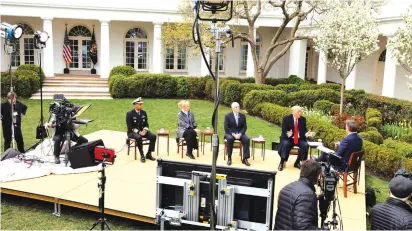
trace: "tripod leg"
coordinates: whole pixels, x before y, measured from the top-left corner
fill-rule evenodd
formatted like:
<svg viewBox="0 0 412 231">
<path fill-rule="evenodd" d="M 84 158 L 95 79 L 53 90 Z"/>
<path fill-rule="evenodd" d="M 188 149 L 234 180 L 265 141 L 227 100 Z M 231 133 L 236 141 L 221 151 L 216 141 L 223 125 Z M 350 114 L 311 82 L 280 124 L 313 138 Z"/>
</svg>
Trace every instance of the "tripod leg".
<svg viewBox="0 0 412 231">
<path fill-rule="evenodd" d="M 106 225 L 108 229 L 108 230 L 112 230 L 111 229 L 107 221 L 105 219 L 104 222 Z"/>
<path fill-rule="evenodd" d="M 100 219 L 98 220 L 93 224 L 92 228 L 88 229 L 90 230 L 92 230 L 102 221 Z"/>
</svg>

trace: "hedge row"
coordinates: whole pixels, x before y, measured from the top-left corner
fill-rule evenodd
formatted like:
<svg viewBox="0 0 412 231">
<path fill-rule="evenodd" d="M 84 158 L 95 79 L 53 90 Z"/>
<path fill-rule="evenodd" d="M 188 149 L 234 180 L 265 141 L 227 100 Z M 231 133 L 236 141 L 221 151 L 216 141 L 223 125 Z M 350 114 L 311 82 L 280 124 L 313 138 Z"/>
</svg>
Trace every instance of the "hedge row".
<svg viewBox="0 0 412 231">
<path fill-rule="evenodd" d="M 406 171 L 412 171 L 412 159 L 404 157 L 405 149 L 397 152 L 390 148 L 373 143 L 364 138 L 363 143 L 364 157 L 366 166 L 370 168 L 373 171 L 389 177 L 393 177 L 393 175 L 398 169 L 399 160 L 403 160 L 404 167 Z M 331 149 L 335 149 L 334 142 L 338 141 L 346 136 L 346 132 L 342 129 L 340 129 L 333 125 L 315 117 L 307 116 L 307 126 L 311 128 L 316 134 L 315 139 L 321 139 L 325 146 Z M 259 103 L 252 111 L 257 112 L 254 114 L 261 116 L 266 120 L 271 122 L 281 127 L 282 119 L 283 117 L 291 113 L 289 108 L 269 103 Z M 408 146 L 408 150 L 412 151 Z"/>
<path fill-rule="evenodd" d="M 18 97 L 29 97 L 38 91 L 40 87 L 39 72 L 39 66 L 29 64 L 25 65 L 20 65 L 12 74 L 12 79 L 14 90 Z M 5 97 L 9 91 L 10 93 L 10 77 L 8 72 L 6 72 L 1 74 L 1 95 Z M 44 73 L 41 69 L 41 75 L 44 79 Z"/>
<path fill-rule="evenodd" d="M 368 108 L 366 111 L 365 115 L 367 124 L 367 127 L 374 127 L 378 129 L 380 129 L 382 124 L 382 113 L 378 110 L 374 108 Z"/>
</svg>

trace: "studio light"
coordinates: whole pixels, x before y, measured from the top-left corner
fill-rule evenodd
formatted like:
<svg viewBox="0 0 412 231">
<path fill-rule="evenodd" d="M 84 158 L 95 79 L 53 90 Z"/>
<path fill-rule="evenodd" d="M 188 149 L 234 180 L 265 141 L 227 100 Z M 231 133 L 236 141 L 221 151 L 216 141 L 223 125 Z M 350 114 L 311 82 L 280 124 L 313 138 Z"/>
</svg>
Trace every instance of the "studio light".
<svg viewBox="0 0 412 231">
<path fill-rule="evenodd" d="M 41 31 L 36 31 L 34 35 L 35 42 L 35 46 L 38 50 L 39 49 L 46 47 L 46 42 L 48 41 L 49 37 L 48 33 L 44 31 L 40 32 Z"/>
<path fill-rule="evenodd" d="M 10 25 L 9 23 L 3 22 L 0 25 L 0 36 L 5 39 L 8 40 L 13 40 L 20 39 L 20 38 L 23 34 L 23 30 L 22 26 L 18 24 L 14 25 Z"/>
<path fill-rule="evenodd" d="M 213 13 L 217 12 L 218 11 L 225 11 L 228 9 L 229 3 L 232 1 L 228 0 L 204 0 L 200 2 L 204 11 L 210 11 Z"/>
</svg>

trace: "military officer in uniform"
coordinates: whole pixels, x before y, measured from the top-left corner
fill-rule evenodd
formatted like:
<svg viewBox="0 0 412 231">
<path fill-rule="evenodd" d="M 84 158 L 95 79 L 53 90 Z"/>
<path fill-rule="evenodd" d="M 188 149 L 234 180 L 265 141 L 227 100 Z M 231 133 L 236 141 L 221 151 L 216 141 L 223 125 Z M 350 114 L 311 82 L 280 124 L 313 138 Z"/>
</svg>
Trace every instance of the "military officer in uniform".
<svg viewBox="0 0 412 231">
<path fill-rule="evenodd" d="M 142 137 L 148 139 L 150 142 L 148 151 L 145 157 L 153 161 L 156 159 L 153 158 L 151 153 L 155 150 L 156 135 L 150 132 L 149 129 L 148 119 L 146 111 L 142 110 L 143 108 L 143 101 L 140 97 L 135 100 L 131 103 L 134 105 L 134 109 L 133 109 L 126 114 L 127 133 L 128 137 L 136 140 L 139 151 L 141 155 L 141 162 L 143 163 L 145 162 L 145 158 L 143 150 Z"/>
<path fill-rule="evenodd" d="M 7 95 L 7 100 L 1 104 L 1 110 L 2 126 L 4 141 L 4 151 L 10 148 L 12 140 L 12 131 L 11 127 L 13 122 L 14 136 L 17 144 L 18 150 L 21 154 L 25 152 L 24 147 L 24 142 L 21 129 L 21 120 L 22 116 L 26 114 L 27 109 L 26 105 L 16 100 L 17 96 L 16 93 L 9 92 Z M 11 115 L 11 102 L 13 102 L 13 118 Z"/>
</svg>

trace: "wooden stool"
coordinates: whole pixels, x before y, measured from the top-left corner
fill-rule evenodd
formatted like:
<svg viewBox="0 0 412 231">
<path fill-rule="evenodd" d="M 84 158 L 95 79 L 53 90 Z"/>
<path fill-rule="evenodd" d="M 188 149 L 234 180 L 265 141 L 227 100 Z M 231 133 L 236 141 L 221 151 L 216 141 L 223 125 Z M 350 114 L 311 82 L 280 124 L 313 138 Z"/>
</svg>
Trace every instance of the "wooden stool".
<svg viewBox="0 0 412 231">
<path fill-rule="evenodd" d="M 135 160 L 137 160 L 137 143 L 135 139 L 131 138 L 127 138 L 126 141 L 127 147 L 128 145 L 128 150 L 127 154 L 128 156 L 130 152 L 130 148 L 134 147 Z M 146 138 L 142 137 L 142 144 L 145 145 L 149 145 L 150 143 L 150 141 Z"/>
<path fill-rule="evenodd" d="M 241 140 L 235 140 L 233 145 L 233 149 L 237 148 L 238 149 L 239 149 L 241 160 L 242 162 L 243 160 L 243 147 L 241 142 L 239 141 Z M 227 148 L 227 141 L 225 138 L 224 142 L 225 140 L 224 153 L 224 160 L 226 160 Z"/>
<path fill-rule="evenodd" d="M 186 142 L 184 138 L 176 138 L 177 146 L 177 153 L 179 153 L 179 149 L 181 146 L 181 156 L 183 159 L 183 147 L 188 145 L 186 143 Z M 199 157 L 199 148 L 200 150 L 199 141 L 199 137 L 197 137 L 198 148 L 197 151 L 197 157 Z"/>
</svg>

